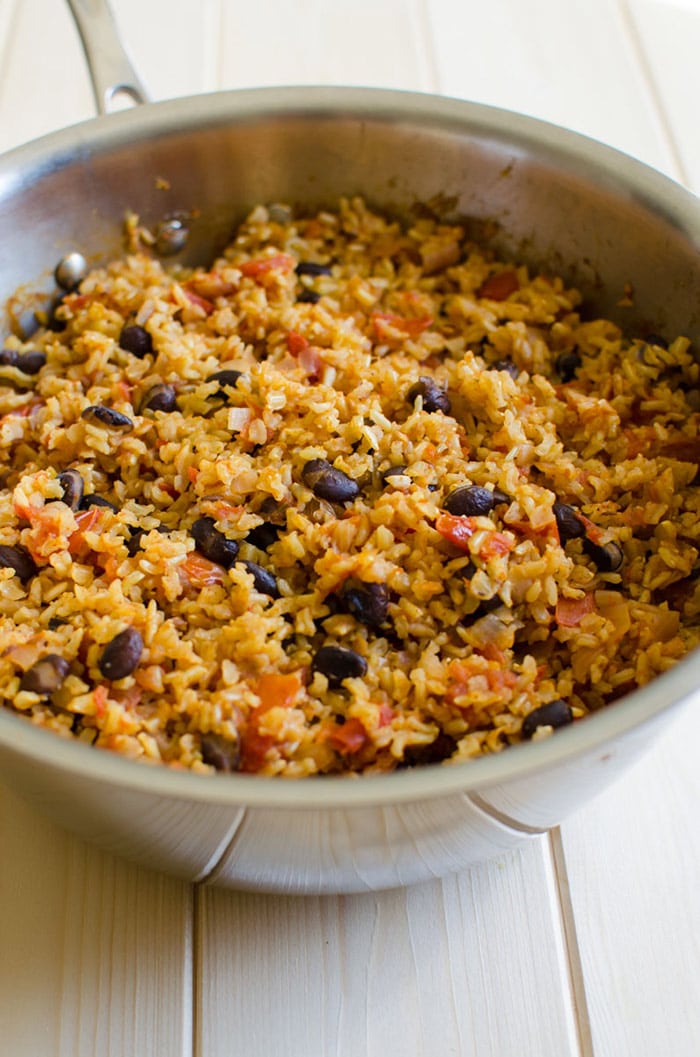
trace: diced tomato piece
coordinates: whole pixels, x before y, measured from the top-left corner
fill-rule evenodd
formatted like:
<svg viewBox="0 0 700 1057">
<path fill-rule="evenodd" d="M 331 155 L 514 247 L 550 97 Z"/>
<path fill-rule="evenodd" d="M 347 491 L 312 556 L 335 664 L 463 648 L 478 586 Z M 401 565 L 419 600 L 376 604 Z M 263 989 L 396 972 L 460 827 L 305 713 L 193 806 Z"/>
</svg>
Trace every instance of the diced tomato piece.
<svg viewBox="0 0 700 1057">
<path fill-rule="evenodd" d="M 225 575 L 225 570 L 222 566 L 207 559 L 197 551 L 192 551 L 178 567 L 180 578 L 184 585 L 200 589 L 206 586 L 223 583 Z"/>
<path fill-rule="evenodd" d="M 604 534 L 602 529 L 578 511 L 577 514 L 578 520 L 584 525 L 586 537 L 595 544 L 600 545 Z"/>
<path fill-rule="evenodd" d="M 93 698 L 96 708 L 96 713 L 99 718 L 101 718 L 105 715 L 108 696 L 108 689 L 106 685 L 102 684 L 96 686 L 93 692 Z"/>
<path fill-rule="evenodd" d="M 351 755 L 362 749 L 369 739 L 368 733 L 359 719 L 353 717 L 349 719 L 342 725 L 334 723 L 326 726 L 324 730 L 324 737 L 331 745 L 337 751 L 342 755 Z"/>
<path fill-rule="evenodd" d="M 295 258 L 287 254 L 281 253 L 273 256 L 249 260 L 239 265 L 242 274 L 247 277 L 259 281 L 274 272 L 288 273 L 293 270 L 296 264 Z"/>
<path fill-rule="evenodd" d="M 189 480 L 192 484 L 196 483 L 199 473 L 198 469 L 192 465 L 187 468 L 187 476 Z"/>
<path fill-rule="evenodd" d="M 506 657 L 502 650 L 493 642 L 487 642 L 477 651 L 483 656 L 489 660 L 496 662 L 502 666 L 506 666 Z"/>
<path fill-rule="evenodd" d="M 379 708 L 378 725 L 381 727 L 388 726 L 393 720 L 395 714 L 392 708 L 386 703 L 382 703 Z"/>
<path fill-rule="evenodd" d="M 91 301 L 91 295 L 85 294 L 69 294 L 64 299 L 64 303 L 73 311 L 78 311 L 85 307 Z"/>
<path fill-rule="evenodd" d="M 293 673 L 281 674 L 271 673 L 262 675 L 258 680 L 255 689 L 260 699 L 260 705 L 254 709 L 252 715 L 259 715 L 273 707 L 292 707 L 296 700 L 301 686 L 300 675 L 298 671 Z"/>
<path fill-rule="evenodd" d="M 557 603 L 556 610 L 556 622 L 563 627 L 576 627 L 586 615 L 595 611 L 595 601 L 592 593 L 589 592 L 579 599 L 560 598 Z"/>
<path fill-rule="evenodd" d="M 234 521 L 244 512 L 245 508 L 241 506 L 235 506 L 223 500 L 219 500 L 211 503 L 206 503 L 206 511 L 210 513 L 218 521 Z"/>
<path fill-rule="evenodd" d="M 249 726 L 241 738 L 240 747 L 241 751 L 239 769 L 243 773 L 254 773 L 260 770 L 264 764 L 267 753 L 276 742 L 271 735 L 261 735 L 256 726 Z"/>
<path fill-rule="evenodd" d="M 31 399 L 26 403 L 2 416 L 0 419 L 0 424 L 10 418 L 15 417 L 29 417 L 35 409 L 45 405 L 45 401 L 39 397 Z"/>
<path fill-rule="evenodd" d="M 474 517 L 445 514 L 440 514 L 436 520 L 435 527 L 441 536 L 462 550 L 468 553 L 470 540 L 477 528 Z"/>
<path fill-rule="evenodd" d="M 301 352 L 309 347 L 309 342 L 305 337 L 297 332 L 292 331 L 287 334 L 287 346 L 289 353 L 296 358 Z"/>
<path fill-rule="evenodd" d="M 519 289 L 519 282 L 517 274 L 514 270 L 507 270 L 488 277 L 477 291 L 478 298 L 486 298 L 496 301 L 502 301 L 506 299 L 513 293 Z"/>
<path fill-rule="evenodd" d="M 529 521 L 508 521 L 508 527 L 509 529 L 530 539 L 535 540 L 542 537 L 551 539 L 556 543 L 560 542 L 559 533 L 555 519 L 536 527 L 532 525 Z"/>
<path fill-rule="evenodd" d="M 241 738 L 241 752 L 240 771 L 251 773 L 258 771 L 263 766 L 267 752 L 274 746 L 276 740 L 270 735 L 261 733 L 259 727 L 261 717 L 273 707 L 290 708 L 295 704 L 301 687 L 301 672 L 296 672 L 285 674 L 268 673 L 261 676 L 254 687 L 260 699 L 260 704 L 252 710 L 246 727 Z"/>
<path fill-rule="evenodd" d="M 375 331 L 381 340 L 388 336 L 387 332 L 391 330 L 399 330 L 413 338 L 417 337 L 433 324 L 433 317 L 429 316 L 417 317 L 405 317 L 394 313 L 382 312 L 376 312 L 371 315 Z"/>
<path fill-rule="evenodd" d="M 236 290 L 234 284 L 226 280 L 217 272 L 209 272 L 194 275 L 182 285 L 185 291 L 191 290 L 200 297 L 210 301 L 218 297 L 227 296 Z"/>
<path fill-rule="evenodd" d="M 487 561 L 492 558 L 505 555 L 513 548 L 515 541 L 509 537 L 502 533 L 495 531 L 488 535 L 482 545 L 479 553 L 482 558 Z"/>
<path fill-rule="evenodd" d="M 97 563 L 103 568 L 105 575 L 110 582 L 117 578 L 119 564 L 116 558 L 112 555 L 107 556 L 101 555 L 97 555 Z"/>
<path fill-rule="evenodd" d="M 123 380 L 119 380 L 116 387 L 122 400 L 127 403 L 131 403 L 134 386 Z"/>
<path fill-rule="evenodd" d="M 490 668 L 486 670 L 485 674 L 490 690 L 494 692 L 500 693 L 507 689 L 511 689 L 517 684 L 517 678 L 513 672 L 507 669 L 501 668 Z"/>
<path fill-rule="evenodd" d="M 91 531 L 98 529 L 103 518 L 104 508 L 96 507 L 91 507 L 86 510 L 77 512 L 75 518 L 78 528 L 69 536 L 68 549 L 71 554 L 76 555 L 86 546 L 85 533 Z"/>
<path fill-rule="evenodd" d="M 319 349 L 315 346 L 308 346 L 299 353 L 298 360 L 300 366 L 309 377 L 315 378 L 319 375 L 323 362 Z"/>
<path fill-rule="evenodd" d="M 211 301 L 201 296 L 190 289 L 183 287 L 183 291 L 186 297 L 190 302 L 203 310 L 206 315 L 210 315 L 215 309 L 215 304 Z"/>
</svg>

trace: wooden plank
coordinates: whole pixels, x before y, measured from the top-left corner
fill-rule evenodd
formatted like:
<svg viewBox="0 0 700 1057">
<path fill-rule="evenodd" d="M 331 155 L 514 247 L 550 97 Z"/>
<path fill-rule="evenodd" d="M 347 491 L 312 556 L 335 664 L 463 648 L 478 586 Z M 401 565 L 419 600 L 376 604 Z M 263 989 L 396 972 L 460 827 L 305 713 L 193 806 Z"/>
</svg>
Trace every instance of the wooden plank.
<svg viewBox="0 0 700 1057">
<path fill-rule="evenodd" d="M 612 789 L 562 826 L 562 847 L 574 912 L 596 1057 L 657 1057 L 661 1054 L 694 1057 L 700 1052 L 700 1004 L 698 1000 L 700 973 L 700 898 L 696 881 L 700 873 L 700 772 L 697 765 L 697 747 L 700 742 L 700 713 L 697 708 L 687 711 L 646 759 Z"/>
<path fill-rule="evenodd" d="M 483 1057 L 565 1057 L 579 1053 L 568 983 L 568 967 L 547 843 L 545 838 L 457 876 L 401 890 L 356 896 L 310 898 L 274 897 L 204 888 L 199 890 L 197 973 L 198 982 L 196 1054 L 237 1057 L 253 1053 L 306 1057 L 312 1053 L 345 1057 L 433 1057 L 437 1054 Z"/>
<path fill-rule="evenodd" d="M 42 819 L 11 793 L 0 787 L 0 1032 L 3 1052 L 38 1057 L 133 1057 L 138 1053 L 156 1057 L 188 1057 L 191 1053 L 191 886 L 139 868 L 92 849 Z"/>
<path fill-rule="evenodd" d="M 524 112 L 593 136 L 670 172 L 673 160 L 644 76 L 616 0 L 590 0 L 566 4 L 558 0 L 533 0 L 527 4 L 511 0 L 493 0 L 479 5 L 457 4 L 450 0 L 428 0 L 434 52 L 439 58 L 439 90 L 444 93 Z"/>
<path fill-rule="evenodd" d="M 200 0 L 195 4 L 190 0 L 129 0 L 112 1 L 112 8 L 124 43 L 153 100 L 160 100 L 215 90 L 218 85 L 218 52 L 222 0 Z"/>
<path fill-rule="evenodd" d="M 700 140 L 697 123 L 697 100 L 700 87 L 697 71 L 698 55 L 700 51 L 700 4 L 695 0 L 625 0 L 636 35 L 636 42 L 640 50 L 640 60 L 650 80 L 659 106 L 674 142 L 680 177 L 691 186 L 700 189 Z"/>
<path fill-rule="evenodd" d="M 3 43 L 4 60 L 0 74 L 0 151 L 58 128 L 92 116 L 94 112 L 93 97 L 79 39 L 66 3 L 47 4 L 44 0 L 22 0 L 15 5 L 14 16 L 4 27 L 7 34 Z"/>
<path fill-rule="evenodd" d="M 226 88 L 309 83 L 366 85 L 427 90 L 433 85 L 420 0 L 360 0 L 300 0 L 286 5 L 275 0 L 260 0 L 253 4 L 239 0 L 229 0 L 222 7 L 219 59 L 219 85 Z"/>
</svg>

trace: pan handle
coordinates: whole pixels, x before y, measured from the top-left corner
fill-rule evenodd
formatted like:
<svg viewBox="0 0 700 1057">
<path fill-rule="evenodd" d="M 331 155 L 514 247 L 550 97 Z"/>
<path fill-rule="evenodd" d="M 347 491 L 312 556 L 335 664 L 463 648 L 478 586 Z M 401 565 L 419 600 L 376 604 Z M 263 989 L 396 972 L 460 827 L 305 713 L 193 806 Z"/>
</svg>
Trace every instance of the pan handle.
<svg viewBox="0 0 700 1057">
<path fill-rule="evenodd" d="M 117 96 L 126 95 L 137 105 L 148 101 L 148 95 L 134 68 L 122 42 L 111 10 L 107 0 L 67 0 L 79 33 L 87 61 L 98 112 L 104 115 L 115 109 L 114 101 Z"/>
</svg>

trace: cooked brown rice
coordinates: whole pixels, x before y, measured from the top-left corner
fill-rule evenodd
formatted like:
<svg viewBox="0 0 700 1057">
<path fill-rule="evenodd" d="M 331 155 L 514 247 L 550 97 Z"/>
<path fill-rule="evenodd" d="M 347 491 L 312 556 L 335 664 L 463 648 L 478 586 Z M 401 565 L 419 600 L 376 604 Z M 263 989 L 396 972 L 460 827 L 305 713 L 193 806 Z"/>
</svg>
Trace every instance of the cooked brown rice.
<svg viewBox="0 0 700 1057">
<path fill-rule="evenodd" d="M 460 228 L 421 218 L 407 229 L 351 199 L 334 211 L 295 219 L 288 209 L 257 207 L 211 269 L 169 272 L 140 244 L 128 256 L 88 275 L 56 312 L 63 329 L 43 329 L 26 342 L 7 338 L 0 368 L 0 445 L 3 455 L 0 501 L 0 690 L 3 706 L 66 737 L 172 767 L 292 776 L 392 770 L 402 765 L 482 756 L 580 719 L 649 681 L 698 644 L 698 422 L 700 374 L 685 337 L 625 336 L 612 321 L 582 319 L 579 294 L 557 276 L 536 275 L 469 242 Z"/>
</svg>

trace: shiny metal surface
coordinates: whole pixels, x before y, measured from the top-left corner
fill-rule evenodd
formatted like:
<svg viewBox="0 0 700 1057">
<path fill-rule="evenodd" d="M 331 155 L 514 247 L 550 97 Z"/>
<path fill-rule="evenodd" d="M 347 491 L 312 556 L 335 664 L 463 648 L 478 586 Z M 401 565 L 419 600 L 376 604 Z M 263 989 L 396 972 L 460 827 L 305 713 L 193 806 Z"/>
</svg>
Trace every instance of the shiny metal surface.
<svg viewBox="0 0 700 1057">
<path fill-rule="evenodd" d="M 89 267 L 83 255 L 74 251 L 61 258 L 55 269 L 54 275 L 57 285 L 65 291 L 72 291 L 88 273 Z"/>
<path fill-rule="evenodd" d="M 102 0 L 67 0 L 79 32 L 88 66 L 98 112 L 104 114 L 111 112 L 118 96 L 126 96 L 135 104 L 148 102 L 148 95 L 119 37 L 109 4 Z"/>
<path fill-rule="evenodd" d="M 86 123 L 28 145 L 0 158 L 0 294 L 6 299 L 20 284 L 53 295 L 51 270 L 63 253 L 78 249 L 93 263 L 119 251 L 124 212 L 132 208 L 151 226 L 173 215 L 190 215 L 190 238 L 177 260 L 203 261 L 225 243 L 235 221 L 258 201 L 316 206 L 356 192 L 376 204 L 407 215 L 417 202 L 429 202 L 447 216 L 467 216 L 477 229 L 490 229 L 494 248 L 566 274 L 582 287 L 592 309 L 612 316 L 633 332 L 638 327 L 700 339 L 700 205 L 695 197 L 658 173 L 604 146 L 534 120 L 455 100 L 381 90 L 306 88 L 234 92 L 155 105 Z M 184 877 L 228 885 L 291 892 L 353 891 L 410 883 L 479 861 L 556 823 L 624 771 L 700 684 L 700 659 L 693 656 L 643 690 L 549 739 L 458 766 L 429 767 L 364 779 L 331 778 L 296 782 L 233 775 L 208 778 L 142 765 L 54 737 L 0 711 L 0 776 L 64 825 L 110 849 Z M 618 305 L 627 283 L 635 290 L 633 307 Z"/>
</svg>

